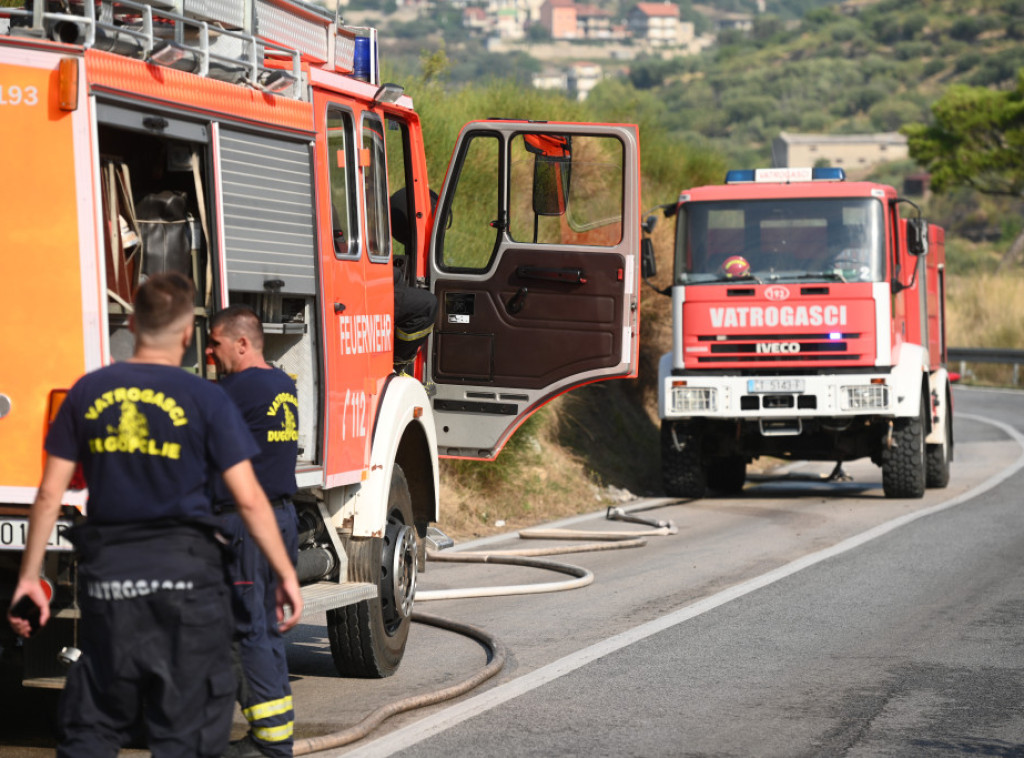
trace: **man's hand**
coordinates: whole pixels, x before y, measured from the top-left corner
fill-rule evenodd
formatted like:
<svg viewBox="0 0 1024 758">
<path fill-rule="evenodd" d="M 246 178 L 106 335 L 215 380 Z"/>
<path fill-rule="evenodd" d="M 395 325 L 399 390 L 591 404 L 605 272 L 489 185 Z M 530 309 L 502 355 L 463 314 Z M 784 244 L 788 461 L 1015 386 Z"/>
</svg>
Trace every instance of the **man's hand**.
<svg viewBox="0 0 1024 758">
<path fill-rule="evenodd" d="M 279 581 L 276 590 L 277 619 L 280 631 L 285 632 L 297 625 L 302 615 L 303 603 L 301 592 L 297 578 L 293 575 L 287 580 Z M 291 608 L 291 615 L 286 617 L 284 606 L 288 604 Z"/>
<path fill-rule="evenodd" d="M 46 624 L 50 616 L 49 603 L 38 581 L 22 581 L 17 585 L 7 617 L 12 628 L 19 636 L 27 638 L 38 628 Z M 30 614 L 23 611 L 16 616 L 13 612 L 15 608 L 24 598 L 38 608 L 39 615 L 38 620 L 34 625 L 28 617 Z"/>
<path fill-rule="evenodd" d="M 28 534 L 19 572 L 19 579 L 12 597 L 12 606 L 26 596 L 40 609 L 38 627 L 44 626 L 50 617 L 49 602 L 43 590 L 39 580 L 46 551 L 46 544 L 57 520 L 61 506 L 61 499 L 70 482 L 75 470 L 76 462 L 48 454 L 44 467 L 43 476 L 30 512 Z M 12 616 L 9 608 L 7 616 L 13 630 L 22 637 L 29 637 L 33 628 L 27 619 Z"/>
</svg>

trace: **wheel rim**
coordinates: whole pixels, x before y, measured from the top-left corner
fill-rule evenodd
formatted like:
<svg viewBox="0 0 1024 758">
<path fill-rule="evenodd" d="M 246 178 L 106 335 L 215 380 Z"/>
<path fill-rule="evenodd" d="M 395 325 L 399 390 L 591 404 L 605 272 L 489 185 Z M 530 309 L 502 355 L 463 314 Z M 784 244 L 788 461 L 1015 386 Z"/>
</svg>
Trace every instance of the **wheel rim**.
<svg viewBox="0 0 1024 758">
<path fill-rule="evenodd" d="M 385 547 L 382 564 L 381 589 L 385 625 L 390 635 L 411 614 L 416 586 L 416 534 L 415 529 L 396 520 L 389 520 L 385 535 Z"/>
</svg>

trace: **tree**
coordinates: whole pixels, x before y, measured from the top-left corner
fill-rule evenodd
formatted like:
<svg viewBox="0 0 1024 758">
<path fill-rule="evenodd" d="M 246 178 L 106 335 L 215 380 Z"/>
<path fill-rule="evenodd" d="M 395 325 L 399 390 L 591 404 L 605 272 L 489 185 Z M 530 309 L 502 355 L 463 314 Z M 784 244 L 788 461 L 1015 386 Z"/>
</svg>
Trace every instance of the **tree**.
<svg viewBox="0 0 1024 758">
<path fill-rule="evenodd" d="M 1017 85 L 1013 90 L 998 90 L 960 85 L 951 86 L 932 106 L 934 123 L 929 125 L 918 123 L 908 125 L 901 130 L 908 137 L 908 147 L 911 157 L 931 172 L 931 186 L 937 192 L 957 186 L 968 186 L 983 194 L 1024 198 L 1024 68 L 1018 72 Z M 1024 253 L 1024 229 L 1017 236 L 1000 262 L 1000 270 L 1020 259 Z"/>
</svg>

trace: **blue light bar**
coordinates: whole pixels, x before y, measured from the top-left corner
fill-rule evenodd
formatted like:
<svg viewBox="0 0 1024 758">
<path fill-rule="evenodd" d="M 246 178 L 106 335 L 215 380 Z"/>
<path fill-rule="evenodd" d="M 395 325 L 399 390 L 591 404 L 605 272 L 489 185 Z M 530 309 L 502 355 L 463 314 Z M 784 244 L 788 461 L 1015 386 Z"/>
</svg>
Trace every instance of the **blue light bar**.
<svg viewBox="0 0 1024 758">
<path fill-rule="evenodd" d="M 815 181 L 844 181 L 846 177 L 844 169 L 836 167 L 821 167 L 817 168 L 795 167 L 781 167 L 777 168 L 767 168 L 732 170 L 727 171 L 725 184 L 744 183 L 785 183 Z"/>
<path fill-rule="evenodd" d="M 846 177 L 844 169 L 837 167 L 818 167 L 812 169 L 812 180 L 818 180 L 845 181 Z"/>
<path fill-rule="evenodd" d="M 726 175 L 725 184 L 740 183 L 747 183 L 755 181 L 755 170 L 751 169 L 745 169 L 737 170 L 729 170 Z"/>
</svg>

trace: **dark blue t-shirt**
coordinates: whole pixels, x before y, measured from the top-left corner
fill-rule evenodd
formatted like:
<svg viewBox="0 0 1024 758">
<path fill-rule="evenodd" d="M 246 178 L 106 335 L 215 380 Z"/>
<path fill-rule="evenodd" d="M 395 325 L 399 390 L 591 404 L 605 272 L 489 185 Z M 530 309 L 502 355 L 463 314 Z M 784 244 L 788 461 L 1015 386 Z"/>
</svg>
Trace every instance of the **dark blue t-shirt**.
<svg viewBox="0 0 1024 758">
<path fill-rule="evenodd" d="M 252 461 L 257 477 L 269 500 L 293 496 L 296 489 L 295 469 L 298 450 L 298 414 L 296 385 L 289 375 L 277 368 L 252 368 L 222 377 L 219 383 L 241 411 L 244 420 L 261 450 Z M 222 481 L 215 481 L 214 503 L 231 502 L 231 497 Z"/>
<path fill-rule="evenodd" d="M 46 451 L 54 456 L 81 462 L 89 491 L 86 516 L 95 523 L 133 522 L 167 518 L 190 519 L 211 516 L 208 482 L 211 476 L 221 481 L 220 473 L 259 452 L 236 407 L 228 399 L 221 388 L 179 368 L 155 364 L 117 363 L 84 375 L 72 387 L 47 435 Z"/>
</svg>

